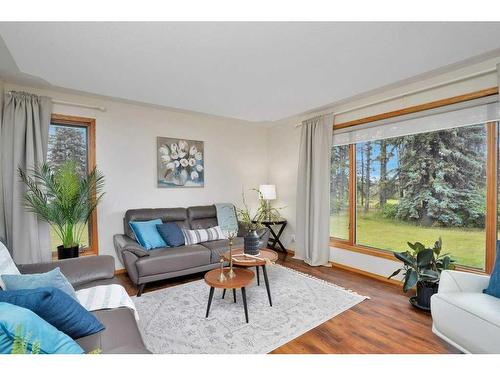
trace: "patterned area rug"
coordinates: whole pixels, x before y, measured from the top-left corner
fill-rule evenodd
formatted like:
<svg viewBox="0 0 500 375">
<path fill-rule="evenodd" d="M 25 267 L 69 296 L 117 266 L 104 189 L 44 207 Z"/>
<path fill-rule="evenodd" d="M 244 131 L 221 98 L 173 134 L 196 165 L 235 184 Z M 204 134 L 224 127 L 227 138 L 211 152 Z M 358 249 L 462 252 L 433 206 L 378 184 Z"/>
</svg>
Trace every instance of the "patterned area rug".
<svg viewBox="0 0 500 375">
<path fill-rule="evenodd" d="M 209 318 L 205 318 L 209 287 L 201 280 L 144 294 L 139 298 L 133 298 L 140 316 L 139 325 L 147 347 L 154 353 L 188 353 L 265 354 L 275 349 L 368 298 L 327 282 L 279 265 L 267 266 L 273 302 L 273 307 L 269 306 L 265 285 L 261 273 L 261 283 L 258 287 L 255 280 L 247 289 L 247 298 L 249 314 L 249 324 L 245 323 L 241 292 L 237 290 L 237 304 L 233 303 L 233 297 L 230 290 L 222 300 L 222 291 L 216 288 Z"/>
</svg>

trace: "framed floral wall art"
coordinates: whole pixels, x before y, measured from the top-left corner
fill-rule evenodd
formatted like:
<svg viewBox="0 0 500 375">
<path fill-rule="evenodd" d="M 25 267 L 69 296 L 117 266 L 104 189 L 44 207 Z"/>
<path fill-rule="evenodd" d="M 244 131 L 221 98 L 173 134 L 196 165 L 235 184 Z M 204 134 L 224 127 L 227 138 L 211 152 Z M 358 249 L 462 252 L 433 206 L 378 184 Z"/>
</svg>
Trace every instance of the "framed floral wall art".
<svg viewBox="0 0 500 375">
<path fill-rule="evenodd" d="M 200 141 L 188 140 L 175 138 L 157 137 L 157 183 L 159 188 L 203 187 L 205 174 L 204 163 L 204 142 Z"/>
</svg>

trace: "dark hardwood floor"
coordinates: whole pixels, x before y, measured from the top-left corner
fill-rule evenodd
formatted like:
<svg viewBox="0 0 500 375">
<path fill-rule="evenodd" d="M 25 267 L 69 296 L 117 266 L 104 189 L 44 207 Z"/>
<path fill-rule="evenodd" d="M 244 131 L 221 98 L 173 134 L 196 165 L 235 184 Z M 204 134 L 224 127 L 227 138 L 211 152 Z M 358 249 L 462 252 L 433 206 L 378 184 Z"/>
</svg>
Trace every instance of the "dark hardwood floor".
<svg viewBox="0 0 500 375">
<path fill-rule="evenodd" d="M 430 314 L 414 309 L 408 302 L 408 296 L 404 295 L 400 287 L 380 281 L 355 273 L 341 269 L 324 267 L 311 267 L 302 262 L 280 254 L 280 264 L 312 275 L 331 282 L 371 298 L 366 300 L 295 339 L 276 349 L 271 353 L 284 354 L 313 353 L 423 353 L 458 353 L 458 351 L 436 336 L 431 331 L 432 320 Z M 202 278 L 203 274 L 199 274 L 148 284 L 144 292 L 167 287 L 184 283 Z M 117 276 L 129 294 L 134 295 L 137 290 L 132 284 L 125 273 Z"/>
</svg>

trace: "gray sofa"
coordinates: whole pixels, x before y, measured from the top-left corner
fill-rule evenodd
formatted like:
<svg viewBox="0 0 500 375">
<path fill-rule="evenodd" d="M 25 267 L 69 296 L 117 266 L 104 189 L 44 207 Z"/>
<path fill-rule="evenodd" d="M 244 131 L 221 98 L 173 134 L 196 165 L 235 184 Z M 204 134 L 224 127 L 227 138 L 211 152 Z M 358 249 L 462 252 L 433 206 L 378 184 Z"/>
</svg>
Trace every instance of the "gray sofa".
<svg viewBox="0 0 500 375">
<path fill-rule="evenodd" d="M 170 248 L 160 248 L 147 251 L 137 242 L 129 225 L 129 221 L 145 221 L 159 218 L 164 222 L 175 222 L 183 229 L 205 229 L 218 225 L 215 205 L 182 208 L 162 208 L 132 209 L 127 211 L 123 220 L 124 234 L 115 234 L 114 239 L 114 244 L 117 255 L 126 269 L 131 280 L 138 288 L 138 298 L 143 291 L 146 283 L 210 270 L 219 266 L 221 254 L 229 250 L 229 240 L 219 240 L 193 245 Z M 242 247 L 245 230 L 240 224 L 238 235 L 234 240 L 234 247 Z M 265 228 L 259 231 L 263 244 L 267 244 L 269 236 L 269 231 Z"/>
<path fill-rule="evenodd" d="M 124 307 L 96 311 L 92 312 L 105 327 L 103 331 L 76 340 L 86 353 L 99 348 L 103 354 L 115 353 L 128 354 L 143 354 L 150 353 L 145 346 L 132 310 Z M 114 275 L 115 269 L 113 256 L 91 256 L 50 262 L 17 266 L 22 274 L 42 273 L 47 272 L 59 266 L 61 271 L 66 277 L 76 290 L 98 285 L 119 284 Z"/>
</svg>

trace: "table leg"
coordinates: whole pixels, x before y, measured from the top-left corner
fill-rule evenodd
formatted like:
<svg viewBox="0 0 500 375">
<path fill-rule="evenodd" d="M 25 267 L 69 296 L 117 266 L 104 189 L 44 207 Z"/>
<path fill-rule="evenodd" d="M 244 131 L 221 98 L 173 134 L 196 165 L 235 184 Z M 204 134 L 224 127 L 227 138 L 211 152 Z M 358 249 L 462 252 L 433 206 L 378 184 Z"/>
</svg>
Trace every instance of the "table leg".
<svg viewBox="0 0 500 375">
<path fill-rule="evenodd" d="M 226 289 L 223 289 L 222 299 L 226 298 L 225 297 L 226 291 Z"/>
<path fill-rule="evenodd" d="M 281 244 L 280 238 L 286 226 L 286 224 L 282 224 L 281 227 L 275 237 L 276 237 L 276 241 L 275 244 L 278 243 L 282 250 L 283 251 L 286 253 L 286 249 L 282 243 Z"/>
<path fill-rule="evenodd" d="M 245 315 L 246 323 L 249 323 L 248 312 L 246 297 L 246 291 L 245 287 L 243 287 L 241 288 L 243 301 Z"/>
<path fill-rule="evenodd" d="M 265 265 L 262 266 L 262 267 L 265 283 L 268 296 L 270 305 L 272 308 L 272 302 L 270 289 L 269 282 Z"/>
<path fill-rule="evenodd" d="M 233 289 L 233 293 L 234 303 L 238 302 L 236 300 L 236 289 Z"/>
<path fill-rule="evenodd" d="M 256 266 L 257 283 L 258 286 L 260 286 L 260 279 L 259 266 Z"/>
<path fill-rule="evenodd" d="M 214 292 L 214 287 L 211 287 L 210 290 L 209 295 L 208 306 L 207 304 L 206 318 L 208 318 L 211 304 Z"/>
</svg>

